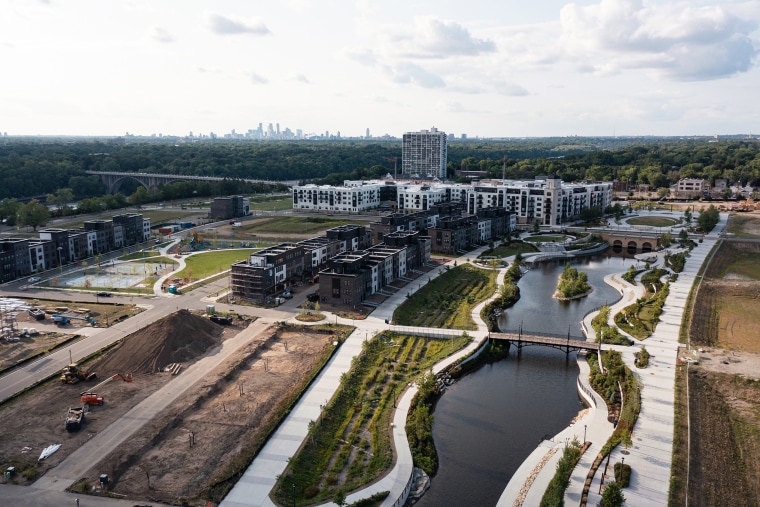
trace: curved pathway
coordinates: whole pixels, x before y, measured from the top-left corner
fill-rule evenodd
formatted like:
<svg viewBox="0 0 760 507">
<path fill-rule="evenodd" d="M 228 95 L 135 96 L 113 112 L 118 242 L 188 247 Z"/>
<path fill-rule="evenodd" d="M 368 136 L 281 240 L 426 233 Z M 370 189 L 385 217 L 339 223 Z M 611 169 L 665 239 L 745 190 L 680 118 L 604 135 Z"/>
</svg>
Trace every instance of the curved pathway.
<svg viewBox="0 0 760 507">
<path fill-rule="evenodd" d="M 698 272 L 726 226 L 727 215 L 722 213 L 720 222 L 692 252 L 676 282 L 672 283 L 659 323 L 652 336 L 630 347 L 611 346 L 621 352 L 628 367 L 637 374 L 641 384 L 642 407 L 632 436 L 633 444 L 630 448 L 619 445 L 610 455 L 610 466 L 623 460 L 633 468 L 630 485 L 624 491 L 627 506 L 640 506 L 667 505 L 670 485 L 674 423 L 675 375 L 679 345 L 678 338 L 682 317 L 688 295 Z M 548 442 L 544 442 L 525 461 L 514 475 L 498 502 L 498 506 L 538 505 L 552 477 L 561 453 L 555 453 L 536 474 L 521 503 L 520 492 L 527 477 L 552 448 L 565 445 L 566 439 L 578 438 L 582 442 L 583 436 L 592 443 L 573 471 L 565 497 L 565 505 L 579 505 L 584 484 L 592 463 L 614 429 L 611 423 L 607 422 L 607 409 L 600 397 L 592 392 L 591 406 L 585 414 Z M 623 291 L 623 298 L 612 307 L 616 311 L 638 297 L 635 289 L 616 276 L 606 278 L 607 282 Z M 604 464 L 595 474 L 586 505 L 597 505 L 601 498 L 600 483 L 604 470 Z M 649 367 L 640 371 L 634 365 L 634 354 L 643 342 L 651 355 Z M 580 375 L 579 382 L 587 387 L 588 369 L 584 358 L 579 358 Z M 610 468 L 605 479 L 605 484 L 614 479 Z M 584 324 L 590 329 L 591 314 L 584 319 Z"/>
</svg>

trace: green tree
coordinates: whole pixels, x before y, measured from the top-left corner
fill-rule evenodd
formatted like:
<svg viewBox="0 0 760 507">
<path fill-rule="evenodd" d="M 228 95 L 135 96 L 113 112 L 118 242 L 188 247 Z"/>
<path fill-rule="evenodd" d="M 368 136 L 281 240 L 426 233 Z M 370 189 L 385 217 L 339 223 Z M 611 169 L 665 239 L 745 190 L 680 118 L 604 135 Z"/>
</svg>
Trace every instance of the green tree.
<svg viewBox="0 0 760 507">
<path fill-rule="evenodd" d="M 6 225 L 11 226 L 15 225 L 17 220 L 17 214 L 22 205 L 14 198 L 5 198 L 0 201 L 0 220 L 6 220 Z"/>
<path fill-rule="evenodd" d="M 670 194 L 670 189 L 667 187 L 661 187 L 657 189 L 657 194 L 660 199 L 663 199 Z"/>
<path fill-rule="evenodd" d="M 705 232 L 711 231 L 719 221 L 720 219 L 719 213 L 717 209 L 713 204 L 708 209 L 702 211 L 697 219 L 697 226 Z"/>
<path fill-rule="evenodd" d="M 62 188 L 57 190 L 52 194 L 47 194 L 46 201 L 50 204 L 55 205 L 60 215 L 63 215 L 68 203 L 72 201 L 74 197 L 73 191 L 69 188 Z"/>
<path fill-rule="evenodd" d="M 50 218 L 50 214 L 47 208 L 34 198 L 28 203 L 21 206 L 18 211 L 17 216 L 18 223 L 23 226 L 30 226 L 36 231 L 37 227 L 46 223 Z"/>
<path fill-rule="evenodd" d="M 692 214 L 689 208 L 685 208 L 687 209 L 684 212 L 684 219 L 687 224 L 690 224 L 693 217 L 692 218 Z"/>
<path fill-rule="evenodd" d="M 672 243 L 672 237 L 671 233 L 667 232 L 666 232 L 661 235 L 660 239 L 660 243 L 664 248 L 668 248 Z"/>
<path fill-rule="evenodd" d="M 625 497 L 620 486 L 617 482 L 613 481 L 607 485 L 602 495 L 600 503 L 600 507 L 622 507 L 625 502 Z"/>
</svg>

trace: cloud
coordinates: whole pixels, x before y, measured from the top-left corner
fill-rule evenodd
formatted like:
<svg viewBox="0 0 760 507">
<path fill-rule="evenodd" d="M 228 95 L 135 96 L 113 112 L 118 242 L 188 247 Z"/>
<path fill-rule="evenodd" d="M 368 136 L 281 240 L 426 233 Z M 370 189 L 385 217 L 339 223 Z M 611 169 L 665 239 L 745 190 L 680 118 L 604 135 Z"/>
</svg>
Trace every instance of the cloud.
<svg viewBox="0 0 760 507">
<path fill-rule="evenodd" d="M 468 29 L 455 22 L 442 20 L 432 17 L 419 17 L 414 19 L 414 25 L 407 28 L 399 29 L 390 34 L 389 49 L 402 56 L 412 58 L 446 58 L 454 56 L 472 56 L 495 51 L 496 47 L 493 41 L 486 39 L 479 39 L 472 36 Z"/>
<path fill-rule="evenodd" d="M 249 34 L 264 35 L 271 33 L 262 20 L 255 20 L 247 21 L 234 19 L 214 13 L 210 13 L 206 15 L 206 23 L 209 29 L 214 33 L 221 35 Z"/>
<path fill-rule="evenodd" d="M 376 55 L 372 49 L 366 48 L 348 48 L 344 50 L 344 54 L 350 59 L 360 64 L 372 66 L 376 64 L 378 60 Z"/>
<path fill-rule="evenodd" d="M 387 67 L 387 71 L 393 81 L 397 83 L 413 83 L 425 88 L 440 88 L 445 87 L 445 82 L 441 77 L 428 71 L 416 64 L 411 62 L 402 62 L 391 67 Z"/>
<path fill-rule="evenodd" d="M 298 82 L 306 84 L 312 84 L 310 80 L 303 74 L 299 72 L 293 79 Z"/>
<path fill-rule="evenodd" d="M 255 84 L 268 84 L 269 80 L 265 77 L 255 73 L 251 73 L 250 77 L 251 81 Z"/>
<path fill-rule="evenodd" d="M 174 37 L 167 31 L 163 28 L 158 26 L 153 26 L 150 30 L 149 35 L 152 40 L 162 43 L 170 43 L 175 41 Z"/>
<path fill-rule="evenodd" d="M 559 42 L 566 55 L 592 68 L 596 74 L 610 74 L 629 69 L 649 69 L 674 80 L 706 80 L 722 78 L 746 71 L 752 66 L 757 52 L 750 36 L 759 24 L 754 21 L 749 22 L 730 12 L 731 5 L 695 7 L 687 3 L 654 4 L 638 0 L 603 0 L 597 4 L 586 6 L 570 4 L 562 8 L 560 15 L 561 34 Z"/>
</svg>

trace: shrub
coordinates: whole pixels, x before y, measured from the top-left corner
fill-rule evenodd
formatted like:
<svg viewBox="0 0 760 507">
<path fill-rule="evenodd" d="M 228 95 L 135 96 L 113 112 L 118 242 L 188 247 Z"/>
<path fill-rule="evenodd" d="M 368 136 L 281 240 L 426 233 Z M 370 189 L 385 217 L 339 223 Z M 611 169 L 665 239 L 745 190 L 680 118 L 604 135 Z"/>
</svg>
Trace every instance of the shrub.
<svg viewBox="0 0 760 507">
<path fill-rule="evenodd" d="M 623 488 L 629 487 L 631 472 L 631 466 L 623 463 L 616 463 L 614 466 L 614 471 L 615 481 Z"/>
<path fill-rule="evenodd" d="M 625 498 L 622 492 L 621 486 L 614 481 L 609 483 L 603 493 L 600 503 L 599 502 L 600 507 L 622 507 L 625 502 Z"/>
</svg>

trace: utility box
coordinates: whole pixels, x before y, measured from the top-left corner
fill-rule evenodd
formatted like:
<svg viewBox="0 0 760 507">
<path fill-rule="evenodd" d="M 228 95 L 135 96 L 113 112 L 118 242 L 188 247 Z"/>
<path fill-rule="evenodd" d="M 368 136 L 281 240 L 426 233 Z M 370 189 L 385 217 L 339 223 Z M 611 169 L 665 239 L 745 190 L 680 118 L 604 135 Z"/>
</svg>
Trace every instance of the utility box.
<svg viewBox="0 0 760 507">
<path fill-rule="evenodd" d="M 109 483 L 109 478 L 108 474 L 100 474 L 99 479 L 100 485 L 105 488 Z"/>
<path fill-rule="evenodd" d="M 4 474 L 6 479 L 12 479 L 15 474 L 15 467 L 11 466 L 6 469 L 5 474 Z"/>
</svg>

